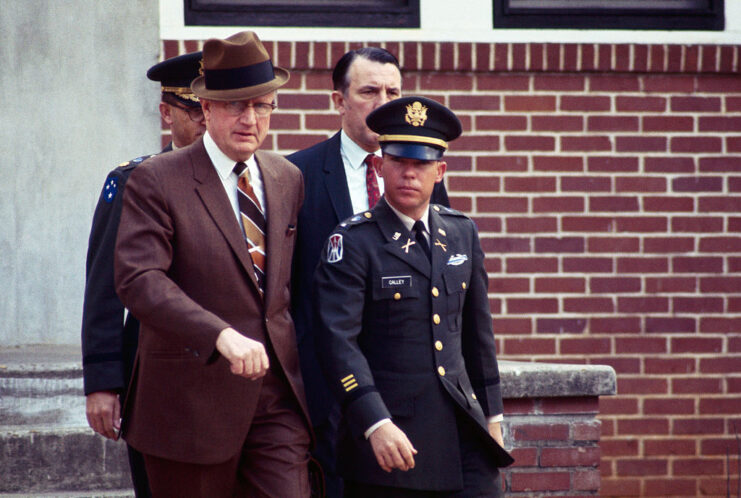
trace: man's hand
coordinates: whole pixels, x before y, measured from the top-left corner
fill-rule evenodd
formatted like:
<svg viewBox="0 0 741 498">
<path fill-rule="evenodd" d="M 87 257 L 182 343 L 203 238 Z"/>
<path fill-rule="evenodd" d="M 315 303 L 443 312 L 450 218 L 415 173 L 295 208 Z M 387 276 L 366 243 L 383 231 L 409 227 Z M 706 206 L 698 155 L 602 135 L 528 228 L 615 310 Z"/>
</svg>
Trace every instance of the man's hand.
<svg viewBox="0 0 741 498">
<path fill-rule="evenodd" d="M 488 430 L 492 438 L 504 449 L 504 444 L 502 431 L 501 426 L 501 422 L 490 422 L 488 425 Z"/>
<path fill-rule="evenodd" d="M 404 471 L 410 470 L 415 467 L 414 456 L 417 452 L 407 437 L 405 433 L 392 422 L 388 422 L 380 426 L 368 437 L 379 465 L 384 471 L 389 472 L 395 468 Z"/>
<path fill-rule="evenodd" d="M 86 416 L 90 427 L 96 432 L 107 438 L 114 440 L 118 440 L 119 436 L 118 432 L 121 426 L 120 411 L 120 403 L 118 394 L 112 391 L 98 391 L 90 394 L 86 396 Z"/>
<path fill-rule="evenodd" d="M 269 368 L 269 360 L 264 345 L 257 341 L 248 338 L 242 335 L 233 328 L 227 328 L 221 331 L 216 341 L 216 348 L 230 363 L 231 373 L 253 380 L 264 376 Z"/>
</svg>

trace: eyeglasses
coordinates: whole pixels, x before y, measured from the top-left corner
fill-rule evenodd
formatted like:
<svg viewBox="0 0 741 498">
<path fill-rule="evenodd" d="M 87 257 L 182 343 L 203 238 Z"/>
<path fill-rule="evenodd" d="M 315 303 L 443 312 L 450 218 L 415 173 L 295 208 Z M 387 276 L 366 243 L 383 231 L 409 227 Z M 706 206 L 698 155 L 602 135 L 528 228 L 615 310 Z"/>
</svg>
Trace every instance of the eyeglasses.
<svg viewBox="0 0 741 498">
<path fill-rule="evenodd" d="M 180 109 L 186 112 L 191 120 L 195 122 L 199 122 L 203 121 L 204 117 L 203 111 L 201 107 L 190 107 L 173 104 L 171 102 L 170 106 L 171 105 Z"/>
<path fill-rule="evenodd" d="M 228 101 L 223 104 L 225 104 L 225 108 L 230 115 L 235 116 L 239 116 L 243 114 L 247 108 L 252 108 L 257 116 L 262 117 L 270 115 L 277 105 L 273 103 L 249 103 L 245 101 Z"/>
</svg>

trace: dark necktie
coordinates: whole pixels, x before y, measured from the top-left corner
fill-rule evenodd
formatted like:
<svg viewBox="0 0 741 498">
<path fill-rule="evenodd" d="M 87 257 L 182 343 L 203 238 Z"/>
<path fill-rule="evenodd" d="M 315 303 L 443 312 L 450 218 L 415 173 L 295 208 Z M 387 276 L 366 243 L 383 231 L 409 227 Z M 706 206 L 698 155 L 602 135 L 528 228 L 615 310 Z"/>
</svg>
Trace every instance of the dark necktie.
<svg viewBox="0 0 741 498">
<path fill-rule="evenodd" d="M 431 253 L 429 245 L 425 237 L 424 232 L 425 228 L 423 223 L 421 220 L 417 220 L 413 225 L 412 230 L 415 235 L 415 240 L 424 251 L 428 259 L 431 259 Z"/>
<path fill-rule="evenodd" d="M 238 177 L 238 189 L 237 194 L 240 213 L 245 236 L 255 272 L 260 292 L 264 294 L 265 269 L 266 259 L 265 246 L 266 220 L 260 203 L 250 183 L 249 172 L 245 163 L 237 162 L 233 170 Z"/>
<path fill-rule="evenodd" d="M 373 164 L 373 160 L 374 154 L 368 154 L 364 162 L 366 166 L 366 186 L 368 198 L 368 208 L 372 209 L 380 198 L 380 194 L 378 182 Z"/>
</svg>

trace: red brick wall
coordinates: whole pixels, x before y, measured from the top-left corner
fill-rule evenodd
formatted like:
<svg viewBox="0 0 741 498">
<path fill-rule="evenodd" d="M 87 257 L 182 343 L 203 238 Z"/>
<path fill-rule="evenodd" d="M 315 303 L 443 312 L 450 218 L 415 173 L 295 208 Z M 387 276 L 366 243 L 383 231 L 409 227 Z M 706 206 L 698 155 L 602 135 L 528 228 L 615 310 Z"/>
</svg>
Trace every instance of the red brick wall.
<svg viewBox="0 0 741 498">
<path fill-rule="evenodd" d="M 739 72 L 739 46 L 416 43 L 382 43 L 399 57 L 404 69 L 404 94 L 423 94 L 451 106 L 464 123 L 464 136 L 451 144 L 447 184 L 454 206 L 472 215 L 479 225 L 490 274 L 491 303 L 501 357 L 515 360 L 607 364 L 618 372 L 618 396 L 600 399 L 602 430 L 602 496 L 726 496 L 726 475 L 732 475 L 732 494 L 738 485 L 739 451 L 734 434 L 741 432 L 741 83 Z M 292 69 L 292 79 L 280 94 L 268 146 L 287 154 L 331 135 L 340 126 L 329 97 L 330 69 L 342 53 L 359 43 L 283 42 L 267 44 L 279 64 Z M 200 48 L 197 41 L 164 41 L 165 57 Z"/>
<path fill-rule="evenodd" d="M 507 444 L 511 445 L 511 453 L 516 460 L 515 464 L 502 473 L 504 484 L 508 497 L 542 496 L 598 496 L 600 488 L 600 422 L 595 419 L 598 409 L 598 398 L 594 396 L 576 397 L 522 399 L 504 399 L 507 435 Z"/>
</svg>

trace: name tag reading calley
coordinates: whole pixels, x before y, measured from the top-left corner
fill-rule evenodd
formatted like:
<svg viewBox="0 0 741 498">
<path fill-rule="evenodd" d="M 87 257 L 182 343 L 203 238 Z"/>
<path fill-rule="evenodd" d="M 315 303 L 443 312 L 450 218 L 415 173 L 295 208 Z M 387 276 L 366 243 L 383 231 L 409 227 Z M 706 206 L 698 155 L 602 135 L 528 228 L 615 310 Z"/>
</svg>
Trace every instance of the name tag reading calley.
<svg viewBox="0 0 741 498">
<path fill-rule="evenodd" d="M 410 274 L 405 276 L 396 276 L 382 277 L 382 288 L 412 287 L 412 278 Z"/>
</svg>

